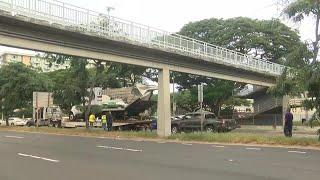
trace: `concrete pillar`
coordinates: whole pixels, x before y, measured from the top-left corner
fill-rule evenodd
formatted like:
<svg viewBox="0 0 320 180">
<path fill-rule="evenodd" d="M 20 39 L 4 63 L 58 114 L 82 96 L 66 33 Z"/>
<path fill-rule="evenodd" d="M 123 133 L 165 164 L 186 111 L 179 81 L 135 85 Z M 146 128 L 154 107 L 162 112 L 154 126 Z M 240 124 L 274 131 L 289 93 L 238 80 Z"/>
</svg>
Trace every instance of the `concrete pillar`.
<svg viewBox="0 0 320 180">
<path fill-rule="evenodd" d="M 159 70 L 158 79 L 158 95 L 157 114 L 158 118 L 157 123 L 157 132 L 158 136 L 162 137 L 166 137 L 171 135 L 171 115 L 170 108 L 171 110 L 170 101 L 170 73 L 168 68 L 164 68 Z"/>
</svg>

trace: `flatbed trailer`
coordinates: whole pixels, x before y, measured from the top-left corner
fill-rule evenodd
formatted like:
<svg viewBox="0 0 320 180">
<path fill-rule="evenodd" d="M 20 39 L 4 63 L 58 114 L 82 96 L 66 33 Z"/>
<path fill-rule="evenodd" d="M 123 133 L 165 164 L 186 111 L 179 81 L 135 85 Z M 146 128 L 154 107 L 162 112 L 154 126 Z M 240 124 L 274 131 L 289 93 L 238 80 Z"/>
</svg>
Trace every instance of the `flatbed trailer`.
<svg viewBox="0 0 320 180">
<path fill-rule="evenodd" d="M 122 120 L 118 121 L 114 121 L 113 124 L 113 129 L 116 130 L 134 130 L 136 131 L 141 130 L 145 130 L 150 129 L 151 121 L 152 120 Z M 82 121 L 82 122 L 69 121 L 65 121 L 61 123 L 61 127 L 64 128 L 70 128 L 85 127 L 86 125 L 86 123 Z M 101 122 L 95 122 L 94 125 L 95 128 L 101 128 L 102 126 Z"/>
</svg>

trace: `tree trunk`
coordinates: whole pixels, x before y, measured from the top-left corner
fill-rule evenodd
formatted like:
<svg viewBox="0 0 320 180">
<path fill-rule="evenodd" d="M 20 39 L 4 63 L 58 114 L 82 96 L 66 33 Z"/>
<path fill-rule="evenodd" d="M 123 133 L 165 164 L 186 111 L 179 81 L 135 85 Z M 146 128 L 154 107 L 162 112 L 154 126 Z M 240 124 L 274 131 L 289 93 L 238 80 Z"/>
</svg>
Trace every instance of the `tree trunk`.
<svg viewBox="0 0 320 180">
<path fill-rule="evenodd" d="M 91 103 L 94 97 L 94 95 L 93 88 L 94 88 L 93 84 L 91 84 L 90 89 L 88 103 L 88 105 L 83 107 L 85 107 L 85 115 L 86 129 L 89 129 L 89 123 L 88 119 L 89 121 L 89 117 L 91 110 L 92 105 Z"/>
<path fill-rule="evenodd" d="M 318 15 L 317 14 L 316 21 L 316 25 L 315 36 L 316 38 L 314 43 L 313 41 L 313 58 L 312 65 L 316 63 L 317 61 L 318 54 L 319 50 L 318 44 L 319 44 L 320 37 L 319 30 L 320 16 Z"/>
</svg>

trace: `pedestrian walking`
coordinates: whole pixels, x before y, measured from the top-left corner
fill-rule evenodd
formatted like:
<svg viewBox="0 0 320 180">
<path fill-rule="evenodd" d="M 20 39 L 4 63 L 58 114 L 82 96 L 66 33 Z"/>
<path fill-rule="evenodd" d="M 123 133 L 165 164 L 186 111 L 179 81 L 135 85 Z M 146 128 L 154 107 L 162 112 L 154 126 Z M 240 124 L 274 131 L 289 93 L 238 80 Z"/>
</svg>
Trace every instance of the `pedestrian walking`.
<svg viewBox="0 0 320 180">
<path fill-rule="evenodd" d="M 107 123 L 107 118 L 106 114 L 103 114 L 101 118 L 102 127 L 104 130 L 105 132 L 107 129 L 107 125 L 106 127 Z"/>
<path fill-rule="evenodd" d="M 292 137 L 292 133 L 293 121 L 293 115 L 290 111 L 290 108 L 288 108 L 286 113 L 285 116 L 284 132 L 285 136 L 288 137 Z"/>
<path fill-rule="evenodd" d="M 108 131 L 112 131 L 113 121 L 113 117 L 111 112 L 109 111 L 108 115 L 107 124 Z"/>
<path fill-rule="evenodd" d="M 95 115 L 92 113 L 89 117 L 89 123 L 91 128 L 93 128 L 93 127 L 95 120 Z"/>
</svg>

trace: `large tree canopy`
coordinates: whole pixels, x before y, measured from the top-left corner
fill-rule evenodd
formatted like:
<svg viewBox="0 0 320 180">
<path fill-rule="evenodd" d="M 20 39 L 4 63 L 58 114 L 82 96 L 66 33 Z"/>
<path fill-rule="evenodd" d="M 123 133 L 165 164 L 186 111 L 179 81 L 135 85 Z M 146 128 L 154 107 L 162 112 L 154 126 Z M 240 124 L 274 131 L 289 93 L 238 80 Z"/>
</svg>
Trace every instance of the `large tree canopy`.
<svg viewBox="0 0 320 180">
<path fill-rule="evenodd" d="M 184 26 L 179 33 L 180 34 L 197 39 L 243 53 L 251 55 L 257 58 L 262 58 L 270 61 L 298 67 L 303 66 L 308 62 L 308 58 L 309 52 L 306 45 L 300 41 L 300 38 L 297 32 L 291 29 L 276 19 L 270 20 L 258 20 L 241 17 L 228 19 L 216 19 L 214 18 L 190 23 Z M 202 83 L 206 83 L 204 99 L 205 106 L 219 114 L 221 106 L 237 99 L 230 98 L 233 96 L 233 90 L 243 85 L 238 83 L 193 75 L 181 73 L 174 73 L 175 81 L 179 85 L 179 89 L 182 90 L 188 89 L 195 93 L 194 87 Z"/>
<path fill-rule="evenodd" d="M 307 48 L 301 41 L 298 33 L 276 19 L 270 20 L 259 20 L 242 17 L 236 17 L 238 18 L 227 19 L 227 20 L 214 18 L 190 23 L 184 26 L 180 32 L 181 34 L 220 46 L 259 58 L 262 58 L 273 62 L 291 64 L 292 61 L 306 61 L 305 55 L 301 49 L 307 52 Z M 297 53 L 298 50 L 301 53 Z"/>
</svg>

